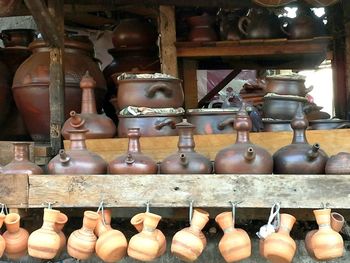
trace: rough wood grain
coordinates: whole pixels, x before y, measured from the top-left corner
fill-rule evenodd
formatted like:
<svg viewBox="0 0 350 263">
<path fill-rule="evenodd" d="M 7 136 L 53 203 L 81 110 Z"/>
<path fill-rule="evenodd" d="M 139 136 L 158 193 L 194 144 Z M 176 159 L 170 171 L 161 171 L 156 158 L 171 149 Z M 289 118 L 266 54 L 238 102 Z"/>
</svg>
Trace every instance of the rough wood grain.
<svg viewBox="0 0 350 263">
<path fill-rule="evenodd" d="M 27 207 L 28 195 L 28 175 L 22 175 L 18 174 L 16 175 L 0 175 L 0 203 L 4 203 L 9 207 L 19 208 L 23 208 Z"/>
<path fill-rule="evenodd" d="M 188 109 L 197 108 L 198 103 L 198 99 L 197 78 L 197 71 L 198 63 L 196 60 L 188 59 L 184 59 L 183 62 L 183 76 L 184 84 L 185 104 L 185 108 Z"/>
<path fill-rule="evenodd" d="M 13 145 L 11 141 L 0 141 L 0 165 L 5 165 L 10 162 L 13 158 Z M 34 143 L 32 142 L 28 142 L 30 143 L 29 148 L 30 161 L 34 161 Z"/>
</svg>

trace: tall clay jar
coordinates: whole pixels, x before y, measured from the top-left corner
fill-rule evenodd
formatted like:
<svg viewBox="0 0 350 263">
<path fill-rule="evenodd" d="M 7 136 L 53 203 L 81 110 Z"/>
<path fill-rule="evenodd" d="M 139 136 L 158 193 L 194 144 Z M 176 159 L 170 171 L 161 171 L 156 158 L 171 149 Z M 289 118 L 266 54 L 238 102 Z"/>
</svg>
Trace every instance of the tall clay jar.
<svg viewBox="0 0 350 263">
<path fill-rule="evenodd" d="M 95 246 L 97 239 L 94 233 L 94 230 L 98 221 L 99 217 L 98 213 L 91 211 L 85 211 L 84 213 L 83 224 L 82 228 L 73 232 L 69 237 L 67 243 L 67 251 L 70 256 L 79 260 L 85 260 L 92 256 L 95 251 Z"/>
<path fill-rule="evenodd" d="M 27 175 L 36 174 L 42 174 L 43 170 L 37 165 L 29 160 L 29 147 L 30 143 L 22 142 L 14 142 L 13 145 L 14 158 L 13 159 L 10 163 L 3 167 L 2 172 L 4 174 L 29 174 Z"/>
<path fill-rule="evenodd" d="M 3 255 L 5 250 L 6 244 L 5 240 L 0 234 L 0 259 Z M 2 213 L 0 213 L 0 228 L 1 228 L 6 217 L 6 215 Z"/>
<path fill-rule="evenodd" d="M 20 216 L 15 213 L 11 213 L 7 215 L 6 214 L 5 223 L 7 231 L 3 234 L 3 238 L 4 238 L 6 243 L 5 254 L 9 259 L 15 260 L 19 259 L 27 254 L 27 246 L 29 234 L 26 230 L 20 227 Z"/>
<path fill-rule="evenodd" d="M 176 124 L 179 136 L 178 145 L 178 152 L 167 157 L 161 162 L 160 167 L 160 173 L 167 174 L 208 174 L 212 173 L 212 165 L 209 159 L 195 151 L 195 144 L 193 135 L 195 126 L 191 124 L 186 121 Z"/>
<path fill-rule="evenodd" d="M 62 230 L 63 230 L 65 224 L 67 223 L 68 219 L 67 215 L 63 214 L 65 213 L 60 212 L 55 223 L 55 230 L 58 235 L 59 235 L 60 239 L 60 244 L 59 249 L 57 253 L 58 256 L 59 254 L 59 253 L 63 251 L 66 246 L 66 243 L 67 239 L 65 235 Z"/>
<path fill-rule="evenodd" d="M 204 249 L 206 244 L 206 240 L 203 240 L 204 236 L 202 230 L 205 226 L 209 220 L 209 215 L 206 211 L 199 209 L 194 209 L 193 216 L 189 227 L 185 228 L 181 230 L 175 234 L 172 240 L 171 248 L 171 252 L 180 259 L 188 262 L 192 262 L 198 259 Z"/>
<path fill-rule="evenodd" d="M 41 228 L 31 233 L 28 240 L 28 254 L 33 257 L 41 259 L 51 259 L 55 257 L 59 250 L 60 246 L 60 237 L 57 233 L 55 228 L 55 224 L 60 213 L 58 210 L 50 209 L 44 209 L 43 224 Z"/>
<path fill-rule="evenodd" d="M 270 235 L 264 240 L 264 256 L 269 260 L 274 263 L 281 262 L 288 263 L 292 262 L 294 256 L 296 251 L 296 244 L 294 240 L 290 236 L 290 232 L 296 220 L 294 216 L 287 214 L 280 214 L 280 226 L 277 232 Z"/>
<path fill-rule="evenodd" d="M 133 258 L 142 261 L 151 261 L 157 258 L 159 254 L 159 248 L 160 248 L 159 244 L 155 230 L 161 218 L 160 216 L 152 213 L 146 212 L 144 216 L 143 228 L 141 232 L 135 235 L 130 239 L 129 244 L 127 251 L 128 255 Z"/>
<path fill-rule="evenodd" d="M 65 139 L 69 139 L 69 135 L 68 130 L 75 128 L 81 128 L 83 127 L 89 130 L 86 134 L 86 139 L 94 139 L 111 138 L 115 136 L 116 132 L 116 126 L 110 118 L 103 114 L 98 114 L 97 111 L 94 91 L 96 88 L 96 82 L 87 71 L 80 81 L 80 87 L 82 90 L 81 114 L 79 115 L 84 118 L 82 119 L 76 115 L 72 116 L 68 119 L 67 119 L 62 128 L 62 135 Z"/>
<path fill-rule="evenodd" d="M 234 225 L 233 215 L 232 212 L 224 212 L 216 216 L 215 220 L 219 225 L 224 232 L 224 235 L 221 239 L 219 243 L 219 249 L 221 254 L 224 258 L 226 262 L 236 262 L 250 257 L 251 253 L 251 241 L 247 233 L 243 229 L 235 228 Z"/>
<path fill-rule="evenodd" d="M 242 106 L 237 114 L 234 123 L 234 128 L 237 132 L 236 143 L 219 151 L 215 158 L 215 173 L 222 174 L 271 174 L 273 169 L 273 162 L 271 154 L 266 150 L 259 146 L 252 143 L 249 138 L 249 132 L 252 127 L 252 122 L 245 108 L 244 102 Z"/>
<path fill-rule="evenodd" d="M 117 157 L 109 163 L 108 168 L 108 173 L 111 174 L 156 174 L 158 170 L 158 167 L 155 161 L 141 152 L 141 148 L 139 139 L 140 139 L 140 128 L 128 128 L 128 136 L 129 140 L 127 153 Z"/>
</svg>

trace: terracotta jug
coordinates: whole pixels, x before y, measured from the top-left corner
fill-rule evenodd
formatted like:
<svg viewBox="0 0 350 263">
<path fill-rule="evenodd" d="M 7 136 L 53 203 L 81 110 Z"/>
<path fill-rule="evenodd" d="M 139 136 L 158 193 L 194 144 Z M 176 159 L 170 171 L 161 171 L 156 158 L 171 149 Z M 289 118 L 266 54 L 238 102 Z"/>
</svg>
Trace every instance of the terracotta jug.
<svg viewBox="0 0 350 263">
<path fill-rule="evenodd" d="M 66 246 L 66 242 L 67 240 L 65 235 L 62 230 L 65 224 L 67 223 L 68 219 L 67 215 L 63 214 L 65 213 L 60 212 L 55 223 L 55 230 L 58 235 L 59 235 L 60 239 L 60 246 L 58 251 L 57 254 L 58 255 L 61 253 Z"/>
<path fill-rule="evenodd" d="M 215 19 L 214 17 L 210 16 L 206 13 L 202 14 L 203 15 L 190 17 L 186 20 L 191 28 L 188 37 L 189 41 L 202 42 L 211 41 L 215 41 L 219 38 L 218 37 L 214 29 Z"/>
<path fill-rule="evenodd" d="M 236 143 L 218 152 L 215 158 L 215 173 L 222 174 L 271 174 L 273 169 L 273 162 L 271 154 L 266 150 L 259 146 L 252 143 L 249 138 L 249 132 L 252 127 L 252 122 L 245 108 L 245 104 L 244 103 L 236 116 L 234 123 L 234 128 L 237 132 Z"/>
<path fill-rule="evenodd" d="M 165 236 L 162 231 L 158 230 L 160 229 L 155 229 L 156 234 L 156 238 L 159 244 L 159 249 L 157 257 L 159 257 L 163 255 L 166 251 L 166 247 L 167 245 Z M 139 213 L 132 217 L 130 223 L 135 227 L 138 232 L 141 232 L 143 228 L 144 216 L 145 218 L 145 213 Z"/>
<path fill-rule="evenodd" d="M 294 256 L 296 251 L 296 244 L 294 240 L 290 236 L 290 232 L 296 220 L 294 216 L 287 214 L 280 214 L 280 225 L 278 231 L 269 235 L 264 241 L 263 249 L 264 256 L 273 263 L 288 263 L 292 262 Z"/>
<path fill-rule="evenodd" d="M 195 126 L 191 124 L 186 121 L 182 121 L 181 123 L 175 124 L 179 134 L 178 147 L 178 152 L 167 157 L 161 162 L 160 167 L 160 173 L 167 174 L 208 174 L 212 173 L 212 165 L 209 159 L 195 151 L 195 144 L 193 135 Z"/>
<path fill-rule="evenodd" d="M 140 138 L 140 128 L 128 128 L 128 136 L 129 140 L 127 153 L 117 157 L 109 163 L 108 168 L 108 173 L 111 174 L 156 174 L 158 170 L 157 163 L 151 158 L 145 155 L 141 152 L 141 148 L 139 140 Z"/>
<path fill-rule="evenodd" d="M 293 130 L 293 139 L 291 144 L 283 147 L 274 153 L 273 157 L 274 161 L 274 173 L 279 174 L 324 174 L 325 170 L 325 166 L 328 159 L 327 154 L 321 149 L 319 144 L 310 145 L 307 140 L 305 132 L 308 126 L 308 121 L 303 111 L 302 103 L 299 103 L 297 111 L 291 123 L 291 126 Z"/>
<path fill-rule="evenodd" d="M 94 233 L 94 230 L 98 221 L 99 217 L 98 213 L 91 211 L 85 211 L 84 213 L 83 224 L 82 228 L 73 232 L 69 237 L 67 243 L 67 251 L 70 256 L 79 260 L 85 260 L 92 256 L 95 251 L 95 246 L 97 238 Z"/>
<path fill-rule="evenodd" d="M 185 228 L 181 230 L 175 234 L 172 240 L 171 248 L 171 252 L 177 257 L 182 260 L 189 262 L 193 262 L 200 256 L 204 249 L 206 244 L 206 239 L 204 243 L 205 236 L 202 232 L 202 230 L 209 220 L 209 214 L 205 211 L 201 209 L 194 209 L 193 216 L 189 227 Z"/>
<path fill-rule="evenodd" d="M 87 149 L 85 141 L 85 135 L 87 131 L 86 129 L 73 129 L 69 130 L 70 136 L 70 150 L 60 150 L 58 155 L 57 155 L 49 162 L 48 167 L 48 173 L 51 174 L 105 174 L 107 170 L 107 163 L 103 159 L 103 158 Z"/>
<path fill-rule="evenodd" d="M 325 171 L 326 174 L 350 174 L 350 153 L 342 152 L 339 153 L 331 156 L 328 160 L 326 164 Z"/>
<path fill-rule="evenodd" d="M 29 174 L 27 175 L 36 174 L 43 174 L 43 170 L 37 165 L 29 160 L 29 147 L 30 143 L 22 142 L 14 142 L 13 145 L 14 158 L 10 163 L 3 167 L 2 172 L 4 174 Z"/>
<path fill-rule="evenodd" d="M 103 114 L 99 114 L 97 113 L 95 97 L 94 91 L 96 87 L 96 82 L 90 75 L 88 71 L 87 71 L 80 81 L 80 87 L 82 90 L 82 102 L 81 113 L 78 117 L 75 113 L 72 117 L 72 111 L 71 114 L 71 118 L 67 119 L 62 128 L 62 135 L 65 139 L 69 139 L 69 135 L 68 130 L 75 128 L 85 128 L 89 130 L 86 134 L 86 139 L 92 139 L 113 138 L 116 133 L 116 126 L 110 118 Z"/>
<path fill-rule="evenodd" d="M 135 235 L 130 239 L 129 244 L 127 251 L 129 256 L 135 259 L 142 261 L 151 261 L 157 258 L 159 254 L 159 248 L 160 248 L 159 244 L 155 230 L 161 218 L 160 216 L 152 213 L 146 212 L 144 216 L 143 228 L 141 232 Z"/>
<path fill-rule="evenodd" d="M 127 247 L 127 241 L 123 233 L 117 230 L 112 228 L 110 224 L 111 222 L 111 210 L 104 210 L 104 212 L 99 214 L 99 218 L 95 229 L 95 233 L 98 238 L 96 244 L 95 248 L 97 256 L 101 258 L 105 262 L 115 262 L 120 260 L 126 255 Z"/>
<path fill-rule="evenodd" d="M 3 255 L 5 250 L 6 244 L 5 240 L 0 234 L 0 259 Z M 1 228 L 6 217 L 6 215 L 2 213 L 0 213 L 0 228 Z"/>
<path fill-rule="evenodd" d="M 52 209 L 44 209 L 43 224 L 41 228 L 31 233 L 28 240 L 28 254 L 33 257 L 41 259 L 51 259 L 55 257 L 60 247 L 60 237 L 57 233 L 55 228 L 55 224 L 59 215 L 60 211 Z"/>
<path fill-rule="evenodd" d="M 4 220 L 7 230 L 3 235 L 6 243 L 5 254 L 9 259 L 15 260 L 19 259 L 27 254 L 27 246 L 29 234 L 28 231 L 20 227 L 20 216 L 15 213 L 9 213 Z"/>
<path fill-rule="evenodd" d="M 215 220 L 219 225 L 224 232 L 224 236 L 221 239 L 219 243 L 219 249 L 221 254 L 224 258 L 226 262 L 236 262 L 250 257 L 251 253 L 251 242 L 249 237 L 247 233 L 243 229 L 235 228 L 234 225 L 234 221 L 232 212 L 223 212 L 216 216 Z"/>
</svg>

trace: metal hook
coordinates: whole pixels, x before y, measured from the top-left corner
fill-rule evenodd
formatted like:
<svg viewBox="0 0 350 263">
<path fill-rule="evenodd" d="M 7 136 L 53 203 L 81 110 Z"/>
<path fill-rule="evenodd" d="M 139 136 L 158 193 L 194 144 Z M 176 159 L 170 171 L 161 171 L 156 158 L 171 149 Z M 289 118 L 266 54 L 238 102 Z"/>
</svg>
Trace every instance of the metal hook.
<svg viewBox="0 0 350 263">
<path fill-rule="evenodd" d="M 193 214 L 193 206 L 194 200 L 192 200 L 190 201 L 189 212 L 189 222 L 191 225 Z"/>
<path fill-rule="evenodd" d="M 46 202 L 48 201 L 44 202 L 44 204 L 46 204 L 48 209 L 52 209 L 52 205 L 56 204 L 57 202 L 58 201 L 50 202 Z"/>
<path fill-rule="evenodd" d="M 6 215 L 9 214 L 9 209 L 7 205 L 8 204 L 4 204 L 4 210 Z"/>
<path fill-rule="evenodd" d="M 4 214 L 5 204 L 1 203 L 0 202 L 1 208 L 1 209 L 0 213 L 3 214 Z"/>
<path fill-rule="evenodd" d="M 106 225 L 104 210 L 104 202 L 102 199 L 97 210 L 97 213 L 101 211 L 101 215 L 103 224 Z"/>
<path fill-rule="evenodd" d="M 150 211 L 150 201 L 148 201 L 145 203 L 146 207 L 146 213 L 149 213 Z"/>
<path fill-rule="evenodd" d="M 236 208 L 238 205 L 239 204 L 243 202 L 244 201 L 234 201 L 236 202 L 229 201 L 230 205 L 231 203 L 232 209 L 232 214 L 233 222 L 235 222 Z"/>
<path fill-rule="evenodd" d="M 325 203 L 321 202 L 321 207 L 322 209 L 326 209 L 329 208 L 330 204 L 331 203 L 326 202 L 328 203 Z"/>
</svg>

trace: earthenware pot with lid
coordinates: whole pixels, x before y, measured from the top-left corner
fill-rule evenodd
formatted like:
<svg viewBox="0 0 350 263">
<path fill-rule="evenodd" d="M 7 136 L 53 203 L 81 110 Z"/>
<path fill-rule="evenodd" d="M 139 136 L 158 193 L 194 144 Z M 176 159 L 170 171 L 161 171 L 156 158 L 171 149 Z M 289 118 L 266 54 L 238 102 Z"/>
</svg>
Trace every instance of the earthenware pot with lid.
<svg viewBox="0 0 350 263">
<path fill-rule="evenodd" d="M 307 88 L 305 86 L 305 77 L 300 75 L 292 74 L 294 75 L 279 75 L 267 76 L 266 79 L 266 86 L 265 91 L 268 93 L 273 93 L 281 95 L 291 95 L 303 97 L 308 93 L 312 91 L 313 87 L 314 86 L 311 86 Z"/>
<path fill-rule="evenodd" d="M 215 22 L 215 18 L 206 13 L 201 14 L 203 15 L 187 17 L 187 21 L 188 23 L 191 28 L 188 36 L 188 40 L 190 41 L 199 42 L 216 41 L 218 38 L 217 34 L 214 27 Z"/>
<path fill-rule="evenodd" d="M 0 37 L 5 47 L 12 47 L 16 46 L 27 47 L 36 37 L 36 31 L 32 29 L 8 29 L 6 30 L 2 30 L 0 34 Z"/>
</svg>

